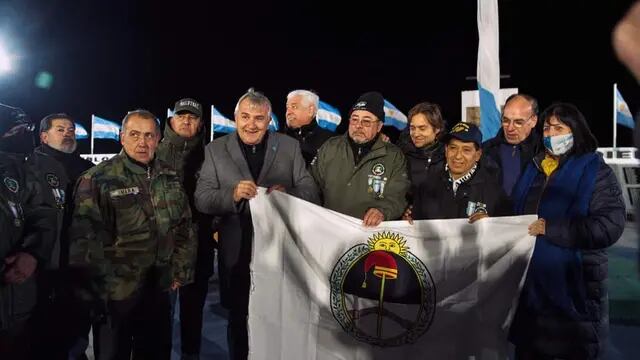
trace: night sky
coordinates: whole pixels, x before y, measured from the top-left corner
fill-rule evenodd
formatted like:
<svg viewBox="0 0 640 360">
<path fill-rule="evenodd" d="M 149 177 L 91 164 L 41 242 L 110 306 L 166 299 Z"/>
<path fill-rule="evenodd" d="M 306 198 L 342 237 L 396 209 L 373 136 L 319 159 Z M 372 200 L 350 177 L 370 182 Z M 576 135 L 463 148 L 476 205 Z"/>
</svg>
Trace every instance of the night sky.
<svg viewBox="0 0 640 360">
<path fill-rule="evenodd" d="M 119 122 L 128 110 L 145 107 L 164 119 L 168 107 L 181 97 L 194 97 L 203 103 L 208 123 L 210 104 L 214 105 L 230 118 L 237 99 L 251 86 L 263 92 L 273 101 L 275 114 L 283 121 L 286 93 L 297 88 L 313 89 L 325 101 L 339 108 L 344 116 L 361 93 L 376 89 L 404 113 L 417 102 L 430 101 L 441 104 L 446 119 L 452 124 L 460 119 L 460 91 L 476 89 L 476 80 L 464 80 L 468 76 L 475 76 L 477 56 L 476 1 L 423 1 L 418 10 L 417 2 L 327 1 L 273 2 L 225 1 L 160 3 L 156 1 L 64 1 L 0 0 L 0 37 L 6 46 L 20 55 L 14 72 L 0 76 L 0 102 L 23 108 L 35 121 L 52 112 L 68 112 L 89 129 L 91 113 Z M 515 87 L 538 98 L 543 108 L 555 101 L 573 102 L 583 111 L 602 146 L 610 146 L 612 135 L 612 85 L 615 81 L 634 113 L 640 110 L 640 87 L 614 56 L 610 36 L 613 27 L 632 1 L 506 1 L 500 1 L 500 41 L 501 73 L 511 75 L 500 83 L 502 87 Z M 53 83 L 49 89 L 38 88 L 33 81 L 41 70 L 53 74 Z M 631 146 L 631 130 L 619 128 L 618 146 Z M 96 142 L 96 153 L 114 151 L 120 147 L 114 142 Z M 81 152 L 88 152 L 88 141 L 80 141 Z"/>
</svg>

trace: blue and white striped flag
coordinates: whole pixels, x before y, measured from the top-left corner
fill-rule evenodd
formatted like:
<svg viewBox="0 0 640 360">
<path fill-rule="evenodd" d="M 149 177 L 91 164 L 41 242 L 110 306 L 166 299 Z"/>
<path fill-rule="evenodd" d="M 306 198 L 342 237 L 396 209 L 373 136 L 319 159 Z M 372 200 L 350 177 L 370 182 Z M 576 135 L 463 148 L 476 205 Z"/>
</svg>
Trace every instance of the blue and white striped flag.
<svg viewBox="0 0 640 360">
<path fill-rule="evenodd" d="M 98 117 L 99 116 L 92 115 L 92 137 L 96 139 L 108 139 L 119 140 L 120 125 L 118 123 Z"/>
<path fill-rule="evenodd" d="M 619 91 L 616 86 L 615 91 L 615 98 L 616 118 L 616 122 L 621 125 L 633 129 L 635 125 L 634 121 L 633 116 L 626 102 Z"/>
<path fill-rule="evenodd" d="M 172 110 L 168 108 L 167 111 L 167 119 L 168 119 L 174 116 L 174 114 Z"/>
<path fill-rule="evenodd" d="M 236 131 L 236 123 L 233 121 L 227 118 L 223 115 L 212 105 L 211 108 L 211 129 L 212 137 L 214 133 L 223 133 L 227 134 Z"/>
<path fill-rule="evenodd" d="M 276 132 L 279 130 L 279 121 L 276 115 L 272 112 L 271 115 L 271 120 L 268 127 L 269 131 Z"/>
<path fill-rule="evenodd" d="M 316 121 L 320 127 L 330 131 L 335 132 L 341 121 L 341 116 L 339 110 L 325 102 L 319 100 L 318 112 L 317 110 Z"/>
<path fill-rule="evenodd" d="M 89 137 L 87 130 L 80 124 L 78 123 L 74 123 L 75 131 L 75 135 L 76 139 L 88 139 Z"/>
<path fill-rule="evenodd" d="M 484 141 L 494 138 L 501 126 L 500 115 L 500 109 L 498 105 L 500 82 L 499 47 L 499 29 L 498 6 L 497 0 L 477 0 L 477 21 L 479 38 L 477 68 L 477 78 L 480 102 L 480 128 Z"/>
<path fill-rule="evenodd" d="M 388 101 L 385 98 L 384 103 L 384 110 L 385 114 L 384 125 L 389 126 L 394 126 L 399 130 L 403 130 L 407 125 L 407 117 Z"/>
</svg>

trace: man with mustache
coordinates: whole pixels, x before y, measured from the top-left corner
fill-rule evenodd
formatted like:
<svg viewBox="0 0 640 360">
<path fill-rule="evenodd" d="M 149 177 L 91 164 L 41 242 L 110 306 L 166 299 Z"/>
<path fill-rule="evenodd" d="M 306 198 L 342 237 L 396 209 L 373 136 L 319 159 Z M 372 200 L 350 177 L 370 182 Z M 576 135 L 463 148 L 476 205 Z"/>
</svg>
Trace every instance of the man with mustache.
<svg viewBox="0 0 640 360">
<path fill-rule="evenodd" d="M 185 98 L 174 103 L 173 116 L 168 119 L 164 131 L 164 137 L 158 147 L 157 158 L 162 160 L 173 166 L 180 176 L 183 185 L 187 194 L 198 239 L 197 258 L 195 266 L 194 282 L 179 288 L 180 319 L 182 359 L 198 359 L 200 352 L 203 308 L 207 294 L 209 277 L 213 274 L 214 252 L 214 245 L 212 223 L 212 217 L 201 213 L 195 208 L 193 196 L 196 188 L 196 175 L 204 160 L 205 131 L 201 104 L 192 98 Z"/>
<path fill-rule="evenodd" d="M 311 165 L 311 171 L 321 191 L 324 206 L 328 208 L 363 220 L 363 226 L 374 227 L 386 220 L 394 220 L 399 219 L 407 205 L 405 196 L 410 186 L 405 157 L 398 147 L 382 140 L 380 134 L 384 119 L 384 98 L 379 92 L 369 92 L 362 95 L 350 111 L 348 132 L 344 135 L 331 138 L 321 147 Z"/>
<path fill-rule="evenodd" d="M 56 231 L 57 236 L 49 262 L 43 265 L 43 271 L 38 279 L 38 304 L 34 317 L 36 336 L 41 346 L 34 348 L 34 352 L 41 357 L 63 358 L 81 356 L 88 343 L 87 335 L 89 331 L 88 312 L 82 312 L 79 304 L 73 302 L 69 292 L 68 281 L 64 277 L 68 262 L 69 241 L 68 232 L 72 216 L 72 204 L 74 185 L 80 174 L 94 166 L 92 162 L 81 158 L 76 151 L 77 145 L 75 133 L 75 124 L 73 118 L 64 113 L 55 113 L 45 116 L 40 123 L 40 146 L 36 147 L 27 160 L 27 164 L 39 179 L 44 190 L 44 197 L 52 207 L 57 208 L 58 218 Z M 60 330 L 60 323 L 66 323 L 64 330 Z"/>
</svg>

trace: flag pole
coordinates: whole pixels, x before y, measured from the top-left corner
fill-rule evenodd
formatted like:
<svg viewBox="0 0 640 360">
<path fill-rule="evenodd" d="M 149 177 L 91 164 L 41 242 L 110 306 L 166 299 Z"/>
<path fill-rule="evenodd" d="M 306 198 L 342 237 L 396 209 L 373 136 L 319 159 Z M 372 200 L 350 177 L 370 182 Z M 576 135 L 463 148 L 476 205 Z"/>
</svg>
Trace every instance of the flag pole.
<svg viewBox="0 0 640 360">
<path fill-rule="evenodd" d="M 617 83 L 614 83 L 613 92 L 613 158 L 616 158 L 617 134 Z"/>
<path fill-rule="evenodd" d="M 94 116 L 92 113 L 91 122 L 91 153 L 93 156 L 94 152 Z"/>
<path fill-rule="evenodd" d="M 211 105 L 211 114 L 210 137 L 210 142 L 212 142 L 214 138 L 214 124 L 213 120 L 214 118 L 214 114 L 213 109 L 214 111 L 214 107 L 215 106 Z"/>
<path fill-rule="evenodd" d="M 386 276 L 383 272 L 381 282 L 379 300 L 379 305 L 377 321 L 377 335 L 379 339 L 382 339 L 382 332 L 383 310 L 384 296 L 385 280 Z"/>
</svg>

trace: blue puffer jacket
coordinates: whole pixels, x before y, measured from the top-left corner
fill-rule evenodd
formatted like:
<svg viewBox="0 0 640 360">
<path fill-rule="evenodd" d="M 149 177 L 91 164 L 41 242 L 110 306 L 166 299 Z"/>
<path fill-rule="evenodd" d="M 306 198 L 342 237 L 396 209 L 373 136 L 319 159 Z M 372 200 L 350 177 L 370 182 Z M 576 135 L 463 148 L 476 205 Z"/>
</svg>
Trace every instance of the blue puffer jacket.
<svg viewBox="0 0 640 360">
<path fill-rule="evenodd" d="M 559 168 L 547 179 L 541 169 L 540 163 L 545 153 L 538 155 L 525 170 L 515 187 L 512 194 L 516 214 L 537 214 L 546 220 L 546 234 L 536 238 L 536 245 L 511 331 L 510 338 L 515 345 L 537 353 L 551 356 L 587 359 L 597 359 L 603 356 L 608 333 L 608 302 L 607 289 L 608 263 L 606 249 L 619 239 L 625 227 L 625 209 L 620 187 L 613 172 L 600 155 L 592 153 L 562 159 Z"/>
</svg>

